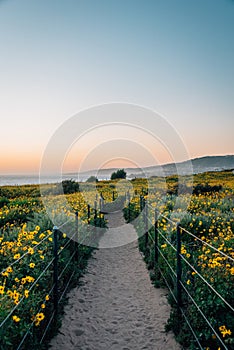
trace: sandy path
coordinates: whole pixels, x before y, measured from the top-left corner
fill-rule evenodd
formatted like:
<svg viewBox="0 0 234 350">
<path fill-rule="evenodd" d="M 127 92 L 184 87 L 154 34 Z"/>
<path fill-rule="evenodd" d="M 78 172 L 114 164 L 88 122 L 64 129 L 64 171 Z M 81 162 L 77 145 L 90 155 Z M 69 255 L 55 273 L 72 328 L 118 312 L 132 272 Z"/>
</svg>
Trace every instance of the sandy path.
<svg viewBox="0 0 234 350">
<path fill-rule="evenodd" d="M 69 294 L 69 301 L 66 307 L 61 327 L 57 336 L 50 342 L 50 349 L 57 350 L 61 349 L 70 350 L 76 349 L 85 350 L 170 350 L 181 349 L 174 339 L 173 333 L 165 334 L 164 327 L 169 315 L 170 309 L 167 302 L 165 289 L 154 289 L 151 283 L 144 263 L 137 247 L 137 240 L 129 244 L 118 248 L 100 249 L 95 252 L 89 262 L 87 272 L 83 278 L 83 286 L 73 289 Z M 108 215 L 110 229 L 109 236 L 120 226 L 125 224 L 121 213 L 113 213 Z M 132 225 L 128 225 L 128 229 L 134 237 L 135 231 Z M 105 246 L 108 239 L 104 236 L 100 243 L 101 246 Z"/>
</svg>

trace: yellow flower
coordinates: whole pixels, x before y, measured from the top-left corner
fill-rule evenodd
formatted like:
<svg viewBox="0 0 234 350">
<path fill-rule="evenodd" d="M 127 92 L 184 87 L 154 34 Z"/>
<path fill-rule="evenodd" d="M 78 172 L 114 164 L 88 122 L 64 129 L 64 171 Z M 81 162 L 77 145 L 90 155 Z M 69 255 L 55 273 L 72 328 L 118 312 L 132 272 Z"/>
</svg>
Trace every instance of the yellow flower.
<svg viewBox="0 0 234 350">
<path fill-rule="evenodd" d="M 230 329 L 228 331 L 225 325 L 223 325 L 219 327 L 219 329 L 223 337 L 225 337 L 227 335 L 231 335 L 232 333 Z"/>
<path fill-rule="evenodd" d="M 29 296 L 29 290 L 25 290 L 24 293 L 25 297 L 28 298 Z"/>
<path fill-rule="evenodd" d="M 9 275 L 7 271 L 3 271 L 5 272 L 2 272 L 2 276 L 7 277 L 9 276 L 7 275 Z"/>
<path fill-rule="evenodd" d="M 20 258 L 20 254 L 19 253 L 14 255 L 14 259 L 16 260 Z"/>
<path fill-rule="evenodd" d="M 41 303 L 41 308 L 44 309 L 46 308 L 44 307 L 46 307 L 44 303 L 42 305 Z"/>
<path fill-rule="evenodd" d="M 15 315 L 13 315 L 12 318 L 15 323 L 16 321 L 16 323 L 20 321 L 20 318 Z"/>
<path fill-rule="evenodd" d="M 3 295 L 4 293 L 5 286 L 0 286 L 0 294 Z"/>
<path fill-rule="evenodd" d="M 190 279 L 189 281 L 188 279 L 186 283 L 188 284 L 186 285 L 188 285 L 192 284 L 191 283 Z"/>
<path fill-rule="evenodd" d="M 45 299 L 47 302 L 50 298 L 49 295 L 46 295 Z"/>
<path fill-rule="evenodd" d="M 35 317 L 35 325 L 38 326 L 39 326 L 40 323 L 45 317 L 43 313 L 38 313 Z"/>
<path fill-rule="evenodd" d="M 32 282 L 32 284 L 35 280 L 34 277 L 28 276 L 26 276 L 25 280 L 29 282 L 29 283 Z"/>
<path fill-rule="evenodd" d="M 33 253 L 34 255 L 34 249 L 30 247 L 29 249 L 28 247 L 28 253 L 32 255 Z"/>
<path fill-rule="evenodd" d="M 63 233 L 63 238 L 66 238 L 67 237 L 66 233 Z"/>
<path fill-rule="evenodd" d="M 30 268 L 34 268 L 35 267 L 35 263 L 30 263 L 29 266 Z"/>
<path fill-rule="evenodd" d="M 12 299 L 14 295 L 14 293 L 10 290 L 8 290 L 7 293 L 8 296 Z"/>
</svg>

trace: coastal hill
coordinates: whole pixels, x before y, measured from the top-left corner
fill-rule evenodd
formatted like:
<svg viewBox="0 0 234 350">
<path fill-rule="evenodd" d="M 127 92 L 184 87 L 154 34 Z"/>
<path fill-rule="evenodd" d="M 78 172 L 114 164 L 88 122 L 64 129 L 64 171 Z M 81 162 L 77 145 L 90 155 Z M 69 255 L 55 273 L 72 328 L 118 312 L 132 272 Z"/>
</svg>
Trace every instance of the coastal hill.
<svg viewBox="0 0 234 350">
<path fill-rule="evenodd" d="M 127 173 L 127 178 L 130 179 L 138 177 L 165 176 L 173 175 L 178 173 L 184 175 L 191 173 L 196 174 L 211 171 L 234 170 L 234 155 L 227 155 L 223 156 L 206 156 L 199 158 L 191 159 L 191 160 L 178 163 L 174 163 L 159 165 L 141 168 L 124 168 Z M 85 172 L 81 172 L 79 175 L 79 180 L 84 181 L 91 176 L 96 176 L 100 180 L 108 180 L 113 172 L 117 170 L 117 168 L 111 168 L 107 169 L 93 170 Z"/>
</svg>

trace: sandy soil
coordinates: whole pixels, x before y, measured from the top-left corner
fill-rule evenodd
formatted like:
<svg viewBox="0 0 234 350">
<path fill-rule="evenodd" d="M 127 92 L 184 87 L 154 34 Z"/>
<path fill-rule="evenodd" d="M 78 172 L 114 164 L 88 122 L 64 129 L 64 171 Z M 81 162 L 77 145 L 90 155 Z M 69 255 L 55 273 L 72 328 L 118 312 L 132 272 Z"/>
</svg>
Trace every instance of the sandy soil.
<svg viewBox="0 0 234 350">
<path fill-rule="evenodd" d="M 172 333 L 165 333 L 164 328 L 170 312 L 170 308 L 166 298 L 166 291 L 162 289 L 155 289 L 151 283 L 144 263 L 137 247 L 137 240 L 121 247 L 113 248 L 103 248 L 95 251 L 89 262 L 87 272 L 82 280 L 83 286 L 73 289 L 69 294 L 69 299 L 58 335 L 52 339 L 49 349 L 57 350 L 61 349 L 68 350 L 78 349 L 83 350 L 176 350 L 181 348 L 176 342 Z M 101 240 L 100 245 L 104 247 L 109 240 L 108 235 L 112 237 L 114 233 L 125 230 L 124 220 L 121 213 L 113 213 L 108 215 L 109 224 L 110 228 Z M 132 225 L 128 225 L 127 229 L 132 237 L 137 235 Z"/>
</svg>

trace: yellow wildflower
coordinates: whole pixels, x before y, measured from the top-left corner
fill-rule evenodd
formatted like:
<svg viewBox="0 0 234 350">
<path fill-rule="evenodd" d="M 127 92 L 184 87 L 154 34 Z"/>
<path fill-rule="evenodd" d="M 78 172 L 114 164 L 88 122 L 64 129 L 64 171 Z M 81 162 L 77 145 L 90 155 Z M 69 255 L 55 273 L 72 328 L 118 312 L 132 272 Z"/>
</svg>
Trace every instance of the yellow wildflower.
<svg viewBox="0 0 234 350">
<path fill-rule="evenodd" d="M 20 258 L 20 254 L 19 253 L 14 255 L 14 259 L 16 260 Z"/>
<path fill-rule="evenodd" d="M 18 316 L 14 315 L 12 317 L 13 321 L 17 323 L 18 321 L 19 323 L 20 319 Z"/>
</svg>

